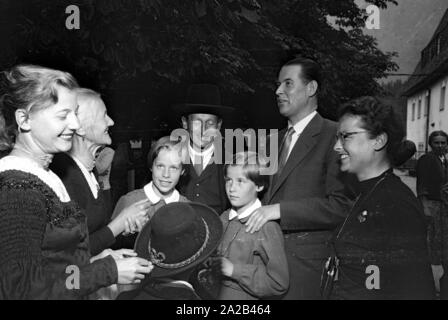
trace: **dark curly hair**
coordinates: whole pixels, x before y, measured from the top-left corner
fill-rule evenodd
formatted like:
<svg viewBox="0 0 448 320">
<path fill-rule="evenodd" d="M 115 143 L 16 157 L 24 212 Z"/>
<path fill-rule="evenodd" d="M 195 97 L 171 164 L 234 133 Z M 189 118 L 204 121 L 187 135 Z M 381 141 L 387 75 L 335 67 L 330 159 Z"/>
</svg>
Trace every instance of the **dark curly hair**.
<svg viewBox="0 0 448 320">
<path fill-rule="evenodd" d="M 357 98 L 342 105 L 339 110 L 339 119 L 346 115 L 360 117 L 362 122 L 361 126 L 370 133 L 371 139 L 385 132 L 388 138 L 386 148 L 386 152 L 392 165 L 396 165 L 403 160 L 401 153 L 404 135 L 405 135 L 404 129 L 399 117 L 391 105 L 383 103 L 379 99 L 369 96 Z"/>
<path fill-rule="evenodd" d="M 20 65 L 12 67 L 10 70 L 0 72 L 0 154 L 4 154 L 10 151 L 14 144 L 18 129 L 15 117 L 16 110 L 23 109 L 30 113 L 50 107 L 58 102 L 57 86 L 62 86 L 70 90 L 78 88 L 76 80 L 68 73 L 39 66 L 33 65 Z"/>
</svg>

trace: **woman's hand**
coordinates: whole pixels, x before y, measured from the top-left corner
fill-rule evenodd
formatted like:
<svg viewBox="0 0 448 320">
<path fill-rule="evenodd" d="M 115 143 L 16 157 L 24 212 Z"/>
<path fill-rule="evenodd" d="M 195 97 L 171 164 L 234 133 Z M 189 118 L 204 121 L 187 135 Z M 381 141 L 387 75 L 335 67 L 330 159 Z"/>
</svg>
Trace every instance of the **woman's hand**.
<svg viewBox="0 0 448 320">
<path fill-rule="evenodd" d="M 118 274 L 118 284 L 136 284 L 141 282 L 145 277 L 148 274 L 152 271 L 153 267 L 152 263 L 145 259 L 137 257 L 132 257 L 128 258 L 120 258 L 116 259 L 114 258 L 117 266 Z"/>
<path fill-rule="evenodd" d="M 232 262 L 228 259 L 224 257 L 222 257 L 221 260 L 221 268 L 223 275 L 228 276 L 226 277 L 230 277 L 232 276 L 234 267 Z"/>
<path fill-rule="evenodd" d="M 90 261 L 92 263 L 97 260 L 104 258 L 109 255 L 111 255 L 116 261 L 116 259 L 120 259 L 128 257 L 136 257 L 137 253 L 133 250 L 129 249 L 118 249 L 120 250 L 105 249 L 99 254 L 91 258 Z"/>
<path fill-rule="evenodd" d="M 151 204 L 148 199 L 144 199 L 129 206 L 122 210 L 119 214 L 114 220 L 110 222 L 108 226 L 111 230 L 115 237 L 122 233 L 126 231 L 132 231 L 134 229 L 138 228 L 139 223 L 141 225 L 145 218 L 146 218 L 148 209 L 150 208 Z M 128 226 L 128 230 L 127 229 L 126 220 L 128 224 L 133 223 Z"/>
<path fill-rule="evenodd" d="M 147 215 L 146 215 L 142 217 L 141 216 L 133 218 L 134 217 L 128 217 L 125 221 L 125 229 L 122 235 L 126 235 L 133 234 L 136 232 L 140 232 L 145 224 L 147 223 L 149 219 Z"/>
</svg>

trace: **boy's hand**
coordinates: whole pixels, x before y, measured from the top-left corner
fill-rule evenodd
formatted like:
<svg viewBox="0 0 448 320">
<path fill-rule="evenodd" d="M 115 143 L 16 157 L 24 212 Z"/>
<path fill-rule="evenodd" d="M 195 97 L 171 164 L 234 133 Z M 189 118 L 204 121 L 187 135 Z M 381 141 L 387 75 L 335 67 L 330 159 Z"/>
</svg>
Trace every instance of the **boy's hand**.
<svg viewBox="0 0 448 320">
<path fill-rule="evenodd" d="M 264 224 L 269 221 L 276 220 L 280 219 L 280 204 L 274 204 L 272 205 L 263 206 L 258 209 L 251 215 L 246 223 L 246 232 L 253 233 L 259 231 Z"/>
<path fill-rule="evenodd" d="M 230 276 L 234 273 L 233 272 L 234 267 L 232 262 L 226 258 L 224 257 L 222 257 L 221 260 L 221 268 L 223 275 L 227 276 L 228 277 L 232 277 Z"/>
</svg>

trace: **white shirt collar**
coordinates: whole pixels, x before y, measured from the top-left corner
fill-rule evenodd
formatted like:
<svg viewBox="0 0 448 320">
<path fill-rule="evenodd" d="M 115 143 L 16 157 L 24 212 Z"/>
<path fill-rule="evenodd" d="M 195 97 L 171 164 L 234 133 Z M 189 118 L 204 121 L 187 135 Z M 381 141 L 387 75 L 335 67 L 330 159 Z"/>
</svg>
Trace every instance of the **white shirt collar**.
<svg viewBox="0 0 448 320">
<path fill-rule="evenodd" d="M 234 209 L 231 209 L 229 213 L 229 220 L 233 220 L 237 216 L 239 220 L 243 219 L 251 215 L 254 211 L 262 206 L 262 205 L 259 199 L 256 199 L 256 200 L 252 205 L 245 209 L 242 213 L 238 214 Z"/>
<path fill-rule="evenodd" d="M 153 183 L 151 180 L 151 182 L 146 185 L 145 185 L 143 189 L 146 196 L 147 196 L 151 203 L 155 204 L 159 202 L 161 199 L 155 192 L 153 188 Z M 179 192 L 175 189 L 174 190 L 170 196 L 163 199 L 166 203 L 167 204 L 175 202 L 179 202 L 180 196 Z"/>
<path fill-rule="evenodd" d="M 88 184 L 95 199 L 99 198 L 98 197 L 99 185 L 94 174 L 87 169 L 80 160 L 79 160 L 74 156 L 70 154 L 68 154 L 75 162 L 80 169 L 84 176 Z"/>
<path fill-rule="evenodd" d="M 203 159 L 202 164 L 204 170 L 205 168 L 210 161 L 213 155 L 214 151 L 214 144 L 211 145 L 208 149 L 204 150 L 201 152 L 199 152 L 194 149 L 193 148 L 189 142 L 188 147 L 189 153 L 191 161 L 192 164 L 196 164 L 196 159 L 202 158 Z"/>
<path fill-rule="evenodd" d="M 293 125 L 295 132 L 294 134 L 296 135 L 300 135 L 306 127 L 311 121 L 317 113 L 317 111 L 314 111 L 298 122 L 294 125 Z M 290 123 L 288 123 L 288 128 L 292 126 L 292 124 Z"/>
<path fill-rule="evenodd" d="M 46 170 L 40 167 L 37 163 L 30 159 L 22 157 L 12 156 L 4 156 L 0 161 L 0 172 L 11 170 L 17 170 L 35 175 L 51 188 L 62 202 L 70 202 L 70 197 L 63 183 L 59 177 L 50 170 Z"/>
</svg>

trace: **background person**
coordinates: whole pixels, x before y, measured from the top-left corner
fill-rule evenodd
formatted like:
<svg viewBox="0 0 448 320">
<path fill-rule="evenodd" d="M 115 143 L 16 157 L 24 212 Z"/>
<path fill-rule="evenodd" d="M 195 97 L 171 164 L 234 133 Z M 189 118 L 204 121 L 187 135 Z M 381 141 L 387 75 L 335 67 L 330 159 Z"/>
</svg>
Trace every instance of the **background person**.
<svg viewBox="0 0 448 320">
<path fill-rule="evenodd" d="M 100 150 L 95 160 L 95 167 L 98 177 L 98 181 L 100 188 L 103 192 L 104 196 L 104 202 L 105 202 L 109 212 L 113 211 L 112 210 L 112 196 L 111 191 L 110 176 L 112 164 L 115 152 L 112 148 L 106 146 Z"/>
<path fill-rule="evenodd" d="M 448 217 L 442 213 L 442 200 L 441 191 L 442 187 L 447 181 L 447 160 L 445 155 L 447 151 L 448 135 L 443 131 L 434 131 L 429 135 L 428 143 L 432 150 L 419 158 L 416 166 L 417 182 L 417 194 L 423 206 L 424 212 L 428 223 L 427 236 L 427 241 L 437 290 L 440 291 L 439 279 L 440 275 L 437 271 L 441 269 L 446 272 L 448 269 L 442 267 L 443 264 L 448 265 L 444 260 L 448 259 L 448 244 L 446 240 L 448 237 Z"/>
</svg>

